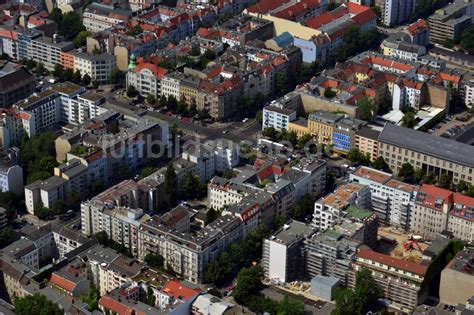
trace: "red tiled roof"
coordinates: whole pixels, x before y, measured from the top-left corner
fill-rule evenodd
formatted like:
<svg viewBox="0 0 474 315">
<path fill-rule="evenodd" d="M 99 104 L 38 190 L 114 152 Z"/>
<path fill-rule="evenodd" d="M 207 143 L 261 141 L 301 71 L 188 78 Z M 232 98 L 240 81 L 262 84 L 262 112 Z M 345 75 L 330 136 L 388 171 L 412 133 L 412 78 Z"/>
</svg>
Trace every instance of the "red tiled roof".
<svg viewBox="0 0 474 315">
<path fill-rule="evenodd" d="M 31 117 L 31 115 L 25 112 L 19 112 L 19 117 L 24 120 L 29 120 Z"/>
<path fill-rule="evenodd" d="M 294 17 L 300 15 L 300 14 L 317 6 L 319 6 L 320 2 L 319 0 L 301 0 L 301 1 L 282 10 L 276 13 L 275 16 L 281 18 L 290 20 Z"/>
<path fill-rule="evenodd" d="M 445 72 L 440 72 L 439 74 L 440 78 L 444 81 L 447 81 L 455 83 L 459 83 L 461 81 L 461 77 L 457 75 L 455 75 Z"/>
<path fill-rule="evenodd" d="M 431 185 L 423 184 L 418 191 L 417 197 L 416 199 L 416 203 L 435 210 L 442 211 L 442 207 L 439 208 L 435 206 L 436 201 L 438 200 L 444 204 L 452 204 L 452 192 L 448 190 L 444 189 Z"/>
<path fill-rule="evenodd" d="M 474 198 L 466 196 L 456 192 L 434 186 L 433 185 L 423 184 L 418 191 L 416 203 L 425 207 L 442 212 L 442 205 L 447 204 L 451 207 L 450 214 L 467 220 L 474 221 Z M 443 203 L 437 207 L 434 205 L 438 201 Z"/>
<path fill-rule="evenodd" d="M 377 16 L 373 10 L 369 9 L 364 11 L 359 14 L 357 14 L 351 19 L 360 26 L 365 24 L 371 21 L 376 21 L 377 17 Z M 355 3 L 350 2 L 347 4 L 353 4 Z"/>
<path fill-rule="evenodd" d="M 147 70 L 151 71 L 156 78 L 161 79 L 163 75 L 165 75 L 168 71 L 168 69 L 163 68 L 156 65 L 152 63 L 142 62 L 143 63 L 139 63 L 133 70 L 134 72 L 138 72 L 144 69 L 149 69 Z"/>
<path fill-rule="evenodd" d="M 419 20 L 413 23 L 408 26 L 407 31 L 413 36 L 422 31 L 426 29 L 428 29 L 428 25 L 427 21 L 423 19 L 419 19 Z"/>
<path fill-rule="evenodd" d="M 289 0 L 260 0 L 260 1 L 253 5 L 248 8 L 248 12 L 264 14 L 266 14 L 270 11 L 274 10 L 284 4 L 289 2 Z"/>
<path fill-rule="evenodd" d="M 50 279 L 49 278 L 50 283 L 59 287 L 63 289 L 68 292 L 72 292 L 74 289 L 76 285 L 71 281 L 64 278 L 60 276 L 55 273 L 52 273 Z"/>
<path fill-rule="evenodd" d="M 362 13 L 366 11 L 372 11 L 369 7 L 357 4 L 358 3 L 351 2 L 347 2 L 346 5 L 349 12 L 349 13 L 354 14 L 358 14 Z"/>
<path fill-rule="evenodd" d="M 359 248 L 357 252 L 357 257 L 370 260 L 389 266 L 416 274 L 420 275 L 424 275 L 427 271 L 427 267 L 412 262 L 399 259 L 364 248 Z"/>
<path fill-rule="evenodd" d="M 104 308 L 112 311 L 118 314 L 119 315 L 123 315 L 132 314 L 133 310 L 132 310 L 127 306 L 112 298 L 107 295 L 101 297 L 99 301 L 99 305 L 103 306 Z"/>
<path fill-rule="evenodd" d="M 192 289 L 184 285 L 180 282 L 176 280 L 169 280 L 164 286 L 162 290 L 162 291 L 171 295 L 176 299 L 181 299 L 179 300 L 185 301 L 187 300 L 193 296 L 199 293 L 200 291 Z"/>
</svg>

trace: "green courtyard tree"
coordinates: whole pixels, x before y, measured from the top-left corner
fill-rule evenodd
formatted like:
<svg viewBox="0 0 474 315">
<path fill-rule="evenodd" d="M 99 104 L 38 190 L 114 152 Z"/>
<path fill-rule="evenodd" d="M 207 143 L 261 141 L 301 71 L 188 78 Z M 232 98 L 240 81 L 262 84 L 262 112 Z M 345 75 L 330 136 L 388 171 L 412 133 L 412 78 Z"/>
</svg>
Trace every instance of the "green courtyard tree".
<svg viewBox="0 0 474 315">
<path fill-rule="evenodd" d="M 20 315 L 29 315 L 33 314 L 42 315 L 61 315 L 64 313 L 59 307 L 59 305 L 48 300 L 45 296 L 38 293 L 37 293 L 23 297 L 17 297 L 14 301 L 15 314 Z"/>
<path fill-rule="evenodd" d="M 82 76 L 79 70 L 75 70 L 77 71 L 74 71 L 72 78 L 72 82 L 76 84 L 80 84 L 82 81 Z"/>
<path fill-rule="evenodd" d="M 146 96 L 146 100 L 147 104 L 153 107 L 155 106 L 157 101 L 155 96 L 151 94 L 149 94 Z"/>
<path fill-rule="evenodd" d="M 359 315 L 363 315 L 370 311 L 373 311 L 376 306 L 378 299 L 383 298 L 383 292 L 379 286 L 375 282 L 370 271 L 366 268 L 364 268 L 356 274 L 356 284 L 354 289 L 346 288 L 339 289 L 336 291 L 335 298 L 336 306 L 332 314 L 335 315 L 350 315 L 354 314 Z"/>
<path fill-rule="evenodd" d="M 440 175 L 438 180 L 437 182 L 437 186 L 447 189 L 451 189 L 452 181 L 452 177 L 445 173 L 441 175 Z"/>
<path fill-rule="evenodd" d="M 357 104 L 360 110 L 360 118 L 368 122 L 372 120 L 374 116 L 377 111 L 375 103 L 373 99 L 366 96 L 365 97 L 358 101 Z"/>
<path fill-rule="evenodd" d="M 166 203 L 168 207 L 172 207 L 176 204 L 178 196 L 178 184 L 174 167 L 172 163 L 168 163 L 167 169 L 165 173 L 164 194 L 164 198 Z"/>
<path fill-rule="evenodd" d="M 62 65 L 58 63 L 57 64 L 56 63 L 52 72 L 52 75 L 57 78 L 61 78 L 63 77 L 63 73 L 64 69 Z"/>
<path fill-rule="evenodd" d="M 72 41 L 81 31 L 85 30 L 85 28 L 82 23 L 81 18 L 79 14 L 73 11 L 63 14 L 61 23 L 59 26 L 59 31 L 60 35 L 63 35 L 67 41 Z"/>
<path fill-rule="evenodd" d="M 121 85 L 124 83 L 125 79 L 125 74 L 116 67 L 114 67 L 111 71 L 110 77 L 109 80 L 111 84 L 117 85 Z"/>
<path fill-rule="evenodd" d="M 410 163 L 403 163 L 400 168 L 399 172 L 398 173 L 398 177 L 402 178 L 404 180 L 410 181 L 414 179 L 415 171 L 413 167 Z"/>
<path fill-rule="evenodd" d="M 276 85 L 277 93 L 278 95 L 282 95 L 287 93 L 289 89 L 289 85 L 288 78 L 285 72 L 281 72 L 277 74 L 276 79 Z"/>
<path fill-rule="evenodd" d="M 83 302 L 87 304 L 87 310 L 91 312 L 97 309 L 98 309 L 98 302 L 100 298 L 100 294 L 99 290 L 95 287 L 91 286 L 85 293 L 80 296 L 80 298 Z"/>
<path fill-rule="evenodd" d="M 138 93 L 136 89 L 133 85 L 129 85 L 127 88 L 126 92 L 127 96 L 131 98 L 136 97 Z"/>
<path fill-rule="evenodd" d="M 87 41 L 87 37 L 91 35 L 92 34 L 88 31 L 83 30 L 85 31 L 80 31 L 74 39 L 73 42 L 75 47 L 78 48 L 85 46 Z"/>
<path fill-rule="evenodd" d="M 89 75 L 89 74 L 86 73 L 82 78 L 82 84 L 85 86 L 89 86 L 91 82 L 92 79 L 91 78 Z"/>
<path fill-rule="evenodd" d="M 385 172 L 391 172 L 389 165 L 387 164 L 382 156 L 380 156 L 372 163 L 372 167 L 376 169 L 381 170 Z"/>
<path fill-rule="evenodd" d="M 159 254 L 152 253 L 148 253 L 145 257 L 144 260 L 147 265 L 153 268 L 159 268 L 163 267 L 164 263 L 164 258 Z"/>
<path fill-rule="evenodd" d="M 415 113 L 411 111 L 406 111 L 408 112 L 405 112 L 403 117 L 402 118 L 401 124 L 403 127 L 410 128 L 414 128 L 416 125 Z"/>
<path fill-rule="evenodd" d="M 464 50 L 468 52 L 469 54 L 473 55 L 474 53 L 474 26 L 470 26 L 465 29 L 464 30 L 461 36 L 461 40 L 460 43 Z"/>
<path fill-rule="evenodd" d="M 261 267 L 251 267 L 249 268 L 243 268 L 238 274 L 237 279 L 237 283 L 233 293 L 233 296 L 239 304 L 244 304 L 251 300 L 254 296 L 258 294 L 262 286 L 261 278 L 262 274 L 262 270 Z"/>
</svg>

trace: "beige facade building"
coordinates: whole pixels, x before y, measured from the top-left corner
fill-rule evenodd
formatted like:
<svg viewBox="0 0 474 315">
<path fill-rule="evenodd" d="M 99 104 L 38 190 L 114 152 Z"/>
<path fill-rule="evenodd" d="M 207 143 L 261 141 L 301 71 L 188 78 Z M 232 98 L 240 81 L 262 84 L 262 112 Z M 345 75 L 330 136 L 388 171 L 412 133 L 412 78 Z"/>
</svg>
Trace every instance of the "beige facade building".
<svg viewBox="0 0 474 315">
<path fill-rule="evenodd" d="M 411 227 L 413 231 L 429 239 L 434 239 L 437 234 L 445 230 L 452 232 L 455 237 L 467 241 L 474 241 L 474 198 L 469 197 L 434 186 L 425 184 L 421 186 L 417 194 Z"/>
<path fill-rule="evenodd" d="M 394 173 L 398 172 L 403 163 L 409 163 L 416 169 L 421 169 L 425 174 L 432 173 L 437 177 L 443 174 L 448 174 L 456 184 L 461 180 L 474 185 L 474 147 L 463 143 L 433 135 L 423 132 L 390 124 L 386 124 L 378 139 L 378 156 L 383 157 L 386 162 Z"/>
<path fill-rule="evenodd" d="M 445 268 L 441 273 L 440 288 L 439 295 L 440 293 L 440 302 L 442 303 L 451 305 L 466 304 L 466 301 L 472 297 L 474 293 L 474 271 L 472 268 L 472 262 L 474 259 L 474 249 L 470 248 L 465 248 L 463 251 L 459 252 L 456 256 Z"/>
<path fill-rule="evenodd" d="M 371 128 L 367 126 L 363 126 L 361 129 L 356 132 L 355 143 L 355 147 L 362 153 L 369 156 L 372 162 L 376 160 L 378 156 L 378 138 L 380 134 L 380 131 Z"/>
<path fill-rule="evenodd" d="M 180 206 L 160 217 L 154 216 L 140 226 L 139 235 L 139 249 L 138 256 L 142 261 L 146 255 L 150 253 L 157 253 L 164 257 L 164 265 L 171 269 L 184 279 L 193 283 L 200 283 L 203 281 L 204 273 L 209 263 L 217 258 L 217 256 L 231 244 L 242 240 L 243 236 L 243 225 L 240 219 L 227 215 L 221 217 L 198 231 L 192 231 L 190 228 L 190 215 L 187 208 Z"/>
<path fill-rule="evenodd" d="M 398 259 L 390 256 L 373 251 L 368 248 L 363 246 L 357 250 L 356 260 L 353 264 L 353 268 L 349 273 L 349 287 L 355 287 L 356 273 L 365 267 L 370 270 L 375 281 L 384 291 L 385 298 L 391 301 L 391 306 L 405 312 L 410 312 L 419 304 L 418 296 L 427 268 L 426 266 L 403 260 Z"/>
</svg>

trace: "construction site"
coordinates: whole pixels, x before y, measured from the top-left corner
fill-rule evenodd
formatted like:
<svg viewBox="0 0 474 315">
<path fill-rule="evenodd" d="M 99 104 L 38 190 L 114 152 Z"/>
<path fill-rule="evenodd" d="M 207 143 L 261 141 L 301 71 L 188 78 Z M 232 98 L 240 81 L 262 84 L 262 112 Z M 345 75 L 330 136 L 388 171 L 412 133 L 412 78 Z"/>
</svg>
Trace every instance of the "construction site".
<svg viewBox="0 0 474 315">
<path fill-rule="evenodd" d="M 380 227 L 378 231 L 379 245 L 377 251 L 391 256 L 400 259 L 416 263 L 420 262 L 422 258 L 422 253 L 430 246 L 424 242 L 421 236 L 406 233 L 393 227 Z"/>
</svg>

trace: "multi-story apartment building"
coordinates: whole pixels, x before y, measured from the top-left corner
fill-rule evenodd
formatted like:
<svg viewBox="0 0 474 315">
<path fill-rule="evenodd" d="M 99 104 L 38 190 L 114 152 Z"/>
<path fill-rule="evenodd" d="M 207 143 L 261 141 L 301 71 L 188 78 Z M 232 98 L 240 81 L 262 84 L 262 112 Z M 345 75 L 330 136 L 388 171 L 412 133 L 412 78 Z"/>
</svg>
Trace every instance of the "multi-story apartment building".
<svg viewBox="0 0 474 315">
<path fill-rule="evenodd" d="M 28 71 L 26 67 L 10 62 L 2 62 L 0 65 L 0 83 L 1 87 L 0 94 L 0 107 L 3 108 L 8 107 L 18 101 L 28 97 L 35 91 L 35 80 L 33 74 Z"/>
<path fill-rule="evenodd" d="M 177 100 L 181 99 L 180 98 L 180 83 L 183 78 L 184 78 L 184 74 L 183 74 L 179 72 L 169 72 L 164 75 L 163 76 L 161 80 L 161 95 L 162 95 L 168 98 L 172 96 Z"/>
<path fill-rule="evenodd" d="M 48 259 L 61 259 L 65 257 L 67 253 L 68 253 L 92 241 L 82 235 L 79 231 L 70 229 L 62 225 L 55 222 L 51 222 L 40 227 L 32 227 L 21 230 L 24 237 L 33 242 L 38 250 L 38 256 L 40 261 L 45 261 Z"/>
<path fill-rule="evenodd" d="M 474 80 L 469 80 L 469 82 L 465 84 L 464 91 L 464 100 L 465 104 L 468 108 L 472 108 L 474 105 Z"/>
<path fill-rule="evenodd" d="M 48 208 L 55 204 L 56 202 L 65 200 L 67 196 L 68 186 L 68 181 L 61 177 L 53 176 L 45 180 L 38 180 L 24 187 L 24 191 L 26 208 L 29 213 L 34 214 L 35 207 L 41 205 Z"/>
<path fill-rule="evenodd" d="M 384 24 L 388 26 L 395 25 L 399 24 L 409 19 L 411 15 L 415 12 L 418 2 L 415 0 L 383 0 L 383 6 L 384 10 L 382 13 L 382 20 Z"/>
<path fill-rule="evenodd" d="M 10 138 L 10 143 L 17 143 L 20 137 L 16 133 L 26 134 L 32 136 L 44 131 L 57 128 L 59 123 L 71 123 L 76 124 L 81 123 L 90 118 L 94 118 L 106 110 L 100 107 L 103 99 L 99 94 L 84 93 L 86 88 L 67 82 L 54 85 L 49 89 L 34 94 L 28 98 L 15 104 L 13 109 L 20 114 L 15 116 L 22 124 L 20 132 L 13 122 L 7 127 Z"/>
<path fill-rule="evenodd" d="M 201 283 L 203 280 L 204 273 L 209 263 L 217 258 L 217 256 L 231 244 L 243 240 L 243 225 L 241 219 L 227 215 L 223 216 L 206 226 L 198 230 L 191 230 L 190 221 L 190 215 L 187 209 L 180 206 L 160 217 L 155 216 L 140 225 L 139 234 L 139 247 L 138 256 L 142 261 L 148 253 L 157 253 L 164 257 L 164 265 L 170 268 L 182 278 L 194 283 Z"/>
<path fill-rule="evenodd" d="M 306 270 L 301 266 L 305 266 L 306 256 L 304 247 L 305 239 L 309 238 L 315 232 L 313 228 L 303 223 L 296 221 L 292 221 L 287 223 L 270 237 L 264 240 L 262 252 L 262 263 L 265 277 L 274 280 L 281 282 L 290 282 L 296 280 L 303 279 L 306 274 Z"/>
<path fill-rule="evenodd" d="M 131 281 L 132 278 L 137 276 L 145 269 L 144 265 L 133 258 L 129 258 L 122 255 L 118 255 L 110 264 L 105 263 L 101 263 L 99 270 L 99 287 L 100 295 L 102 296 L 111 291 L 115 289 L 120 287 L 126 283 Z"/>
<path fill-rule="evenodd" d="M 54 168 L 54 176 L 60 177 L 67 180 L 67 184 L 68 192 L 74 192 L 77 196 L 87 195 L 89 188 L 88 174 L 88 170 L 86 165 L 82 164 L 81 160 L 74 158 L 75 159 L 70 159 L 66 162 Z"/>
<path fill-rule="evenodd" d="M 181 80 L 180 85 L 180 94 L 179 99 L 184 101 L 191 105 L 192 102 L 196 103 L 197 95 L 199 88 L 200 82 L 200 78 L 189 75 L 185 75 L 183 79 Z"/>
<path fill-rule="evenodd" d="M 456 237 L 463 240 L 470 241 L 474 241 L 474 198 L 470 197 L 431 185 L 423 184 L 418 191 L 416 198 L 411 229 L 426 238 L 433 239 L 438 234 L 446 230 L 452 233 Z"/>
<path fill-rule="evenodd" d="M 135 87 L 138 92 L 142 95 L 151 95 L 155 97 L 155 98 L 159 98 L 161 94 L 161 82 L 164 75 L 169 71 L 166 69 L 158 66 L 152 63 L 144 62 L 140 62 L 135 66 L 129 67 L 127 74 L 127 86 L 131 85 Z"/>
<path fill-rule="evenodd" d="M 61 64 L 61 52 L 72 50 L 74 47 L 73 43 L 69 42 L 61 41 L 59 36 L 55 35 L 54 38 L 50 38 L 44 36 L 33 39 L 31 47 L 32 51 L 31 57 L 34 61 L 43 63 L 46 69 L 50 71 L 53 71 L 56 64 Z"/>
<path fill-rule="evenodd" d="M 22 238 L 3 248 L 3 252 L 7 255 L 21 263 L 31 268 L 39 269 L 39 254 L 38 249 L 34 243 L 28 239 Z"/>
<path fill-rule="evenodd" d="M 428 21 L 423 19 L 418 19 L 417 21 L 411 24 L 407 27 L 406 32 L 409 36 L 410 40 L 410 42 L 414 44 L 423 46 L 427 46 L 429 42 L 429 37 L 430 29 L 428 23 Z"/>
<path fill-rule="evenodd" d="M 356 133 L 354 146 L 363 154 L 370 157 L 370 161 L 375 161 L 378 156 L 378 138 L 380 134 L 381 130 L 377 130 L 376 128 L 372 128 L 368 126 L 362 126 Z"/>
<path fill-rule="evenodd" d="M 401 59 L 406 60 L 413 61 L 417 61 L 419 57 L 426 54 L 426 50 L 425 46 L 420 45 L 405 41 L 402 39 L 409 38 L 408 34 L 401 33 L 402 38 L 395 35 L 384 40 L 381 45 L 384 55 L 390 56 Z"/>
<path fill-rule="evenodd" d="M 14 193 L 19 196 L 23 195 L 24 190 L 23 177 L 23 171 L 22 167 L 18 165 L 19 161 L 19 149 L 14 147 L 4 151 L 0 156 L 0 189 L 2 192 L 6 192 L 10 191 Z"/>
<path fill-rule="evenodd" d="M 279 131 L 283 130 L 287 130 L 289 123 L 297 118 L 297 114 L 295 110 L 287 109 L 277 103 L 275 104 L 264 107 L 263 112 L 262 130 L 264 130 L 271 127 Z"/>
<path fill-rule="evenodd" d="M 92 80 L 101 83 L 105 83 L 109 82 L 110 77 L 112 70 L 116 65 L 116 59 L 114 55 L 107 53 L 94 54 L 89 53 L 77 52 L 73 53 L 74 57 L 74 70 L 80 72 L 83 77 L 86 74 L 88 74 Z"/>
<path fill-rule="evenodd" d="M 323 233 L 318 233 L 312 236 L 307 242 L 305 246 L 306 250 L 307 248 L 306 259 L 307 277 L 312 278 L 318 275 L 335 277 L 339 279 L 343 285 L 347 285 L 348 279 L 348 274 L 351 262 L 355 259 L 356 250 L 361 245 L 359 241 L 353 240 L 349 237 L 334 231 L 335 230 L 328 230 Z"/>
<path fill-rule="evenodd" d="M 417 190 L 416 186 L 405 183 L 395 180 L 391 174 L 380 171 L 368 167 L 360 166 L 354 173 L 350 174 L 350 181 L 364 185 L 368 185 L 370 189 L 371 201 L 371 207 L 378 216 L 380 220 L 394 226 L 400 227 L 409 230 L 415 198 Z"/>
<path fill-rule="evenodd" d="M 60 107 L 59 105 L 61 101 L 58 93 L 53 90 L 45 90 L 38 93 L 34 93 L 32 96 L 17 103 L 13 106 L 19 110 L 22 121 L 24 133 L 30 137 L 45 131 L 52 129 L 57 126 L 60 116 Z"/>
<path fill-rule="evenodd" d="M 383 157 L 393 172 L 397 173 L 403 163 L 409 163 L 416 169 L 421 169 L 425 174 L 432 173 L 437 177 L 443 174 L 447 174 L 452 177 L 454 184 L 462 180 L 474 185 L 474 147 L 468 145 L 463 143 L 407 128 L 401 127 L 388 123 L 385 126 L 378 139 L 378 156 Z"/>
<path fill-rule="evenodd" d="M 351 205 L 355 205 L 362 208 L 368 208 L 370 204 L 370 190 L 368 186 L 355 183 L 350 183 L 338 187 L 333 193 L 319 199 L 315 203 L 315 208 L 313 216 L 313 224 L 316 229 L 325 231 L 337 222 L 336 221 L 343 217 L 345 214 L 345 210 Z"/>
<path fill-rule="evenodd" d="M 356 280 L 356 275 L 362 268 L 366 268 L 370 270 L 375 281 L 383 290 L 385 298 L 391 301 L 391 306 L 402 311 L 408 311 L 412 310 L 418 305 L 419 299 L 418 295 L 427 270 L 426 266 L 393 257 L 373 251 L 365 247 L 360 247 L 357 251 L 356 256 L 356 260 L 352 263 L 352 267 L 349 271 L 349 286 L 354 288 Z"/>
<path fill-rule="evenodd" d="M 148 215 L 144 214 L 143 210 L 138 208 L 128 208 L 116 206 L 110 203 L 103 202 L 97 199 L 92 200 L 81 203 L 81 214 L 82 234 L 90 236 L 102 231 L 106 232 L 111 239 L 128 248 L 132 254 L 137 255 L 138 251 L 138 232 L 140 223 L 144 222 L 150 218 Z"/>
<path fill-rule="evenodd" d="M 285 216 L 300 200 L 303 195 L 307 193 L 314 197 L 320 196 L 324 192 L 326 171 L 326 164 L 323 160 L 303 159 L 300 162 L 290 167 L 284 167 L 268 162 L 259 161 L 259 166 L 255 168 L 251 167 L 238 168 L 233 170 L 239 173 L 239 177 L 229 180 L 217 177 L 214 177 L 208 185 L 208 192 L 209 206 L 215 209 L 221 209 L 227 206 L 239 204 L 234 210 L 241 212 L 256 200 L 251 200 L 251 195 L 258 193 L 267 193 L 276 205 L 278 214 Z M 263 188 L 259 183 L 266 183 Z M 258 198 L 263 198 L 260 194 Z"/>
<path fill-rule="evenodd" d="M 191 144 L 184 148 L 181 157 L 185 160 L 189 161 L 195 164 L 196 174 L 200 178 L 201 182 L 206 183 L 214 176 L 216 172 L 222 172 L 229 170 L 238 165 L 239 161 L 239 149 L 236 144 L 226 140 L 222 139 L 213 142 L 197 145 Z"/>
<path fill-rule="evenodd" d="M 444 304 L 455 305 L 463 304 L 470 299 L 472 300 L 472 292 L 474 292 L 474 272 L 472 268 L 472 263 L 474 260 L 474 249 L 467 247 L 456 255 L 452 261 L 441 271 L 440 288 L 439 292 L 440 294 L 440 302 Z"/>
<path fill-rule="evenodd" d="M 70 123 L 76 125 L 81 124 L 91 119 L 94 119 L 107 112 L 107 110 L 102 106 L 105 102 L 105 97 L 99 94 L 94 93 L 90 92 L 85 93 L 70 99 L 66 102 L 63 102 L 61 108 L 61 121 Z"/>
<path fill-rule="evenodd" d="M 430 29 L 429 39 L 431 43 L 445 43 L 447 40 L 455 42 L 459 39 L 463 30 L 467 27 L 472 24 L 472 18 L 474 15 L 474 2 L 471 0 L 457 0 L 452 3 L 438 10 L 428 18 Z"/>
<path fill-rule="evenodd" d="M 86 90 L 85 88 L 70 82 L 64 82 L 52 86 L 51 90 L 58 93 L 59 98 L 59 102 L 55 104 L 60 114 L 56 123 L 62 122 L 63 123 L 73 123 L 77 119 L 75 116 L 79 116 L 79 112 L 76 113 L 75 109 L 77 101 L 77 97 L 85 92 Z"/>
<path fill-rule="evenodd" d="M 203 80 L 200 81 L 199 90 L 197 97 L 197 108 L 201 110 L 207 110 L 211 117 L 219 120 L 228 119 L 238 114 L 240 106 L 240 101 L 244 92 L 244 84 L 242 79 L 238 76 L 226 73 L 221 76 L 217 76 L 212 82 Z"/>
<path fill-rule="evenodd" d="M 308 117 L 308 128 L 310 133 L 317 137 L 318 142 L 325 145 L 329 145 L 333 143 L 333 139 L 335 123 L 342 118 L 342 116 L 323 111 L 312 112 Z"/>
<path fill-rule="evenodd" d="M 83 13 L 82 20 L 83 24 L 87 31 L 95 33 L 111 28 L 120 23 L 125 22 L 133 16 L 131 11 L 106 5 L 101 3 L 91 3 L 90 5 L 86 6 Z"/>
</svg>

